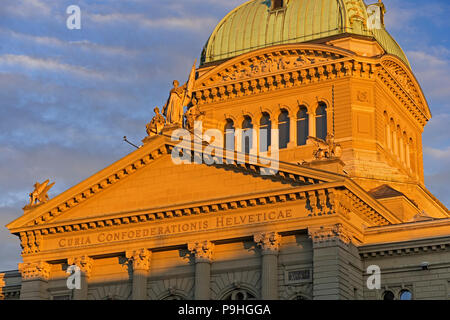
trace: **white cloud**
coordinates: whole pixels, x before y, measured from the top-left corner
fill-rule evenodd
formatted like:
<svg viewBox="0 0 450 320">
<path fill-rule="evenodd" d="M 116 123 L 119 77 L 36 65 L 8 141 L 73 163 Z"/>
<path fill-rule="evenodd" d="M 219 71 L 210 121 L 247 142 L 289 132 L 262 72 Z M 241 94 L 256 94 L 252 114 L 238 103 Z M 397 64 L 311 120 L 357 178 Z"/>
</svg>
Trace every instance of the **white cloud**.
<svg viewBox="0 0 450 320">
<path fill-rule="evenodd" d="M 14 1 L 10 1 L 2 4 L 4 12 L 15 15 L 25 17 L 47 16 L 52 12 L 51 8 L 49 4 L 41 0 L 16 0 Z"/>
<path fill-rule="evenodd" d="M 69 41 L 65 41 L 58 38 L 45 36 L 36 36 L 17 32 L 5 29 L 0 28 L 0 34 L 22 41 L 27 42 L 27 43 L 32 42 L 39 45 L 50 46 L 69 49 L 79 48 L 83 50 L 88 50 L 92 52 L 96 52 L 101 54 L 114 55 L 120 55 L 129 57 L 137 55 L 141 51 L 128 48 L 121 47 L 115 46 L 109 46 L 96 43 L 87 40 Z"/>
<path fill-rule="evenodd" d="M 120 23 L 137 24 L 145 28 L 158 28 L 175 29 L 179 28 L 185 30 L 187 29 L 195 31 L 204 31 L 204 29 L 213 26 L 217 23 L 217 19 L 212 17 L 173 17 L 155 18 L 153 19 L 141 14 L 125 14 L 121 13 L 103 14 L 91 14 L 87 13 L 86 16 L 92 21 L 96 23 L 103 24 L 107 23 L 112 24 Z"/>
<path fill-rule="evenodd" d="M 450 98 L 450 59 L 447 58 L 447 51 L 437 48 L 430 48 L 428 52 L 422 51 L 408 51 L 407 54 L 413 66 L 416 76 L 428 95 L 433 98 Z"/>
<path fill-rule="evenodd" d="M 425 155 L 430 157 L 434 159 L 432 160 L 438 160 L 450 162 L 450 147 L 449 147 L 442 149 L 433 148 L 425 146 L 423 149 Z"/>
<path fill-rule="evenodd" d="M 0 56 L 0 66 L 17 66 L 32 69 L 49 71 L 60 72 L 66 72 L 84 77 L 103 78 L 103 74 L 83 67 L 62 63 L 53 59 L 46 59 L 38 58 L 22 55 L 5 54 Z"/>
</svg>

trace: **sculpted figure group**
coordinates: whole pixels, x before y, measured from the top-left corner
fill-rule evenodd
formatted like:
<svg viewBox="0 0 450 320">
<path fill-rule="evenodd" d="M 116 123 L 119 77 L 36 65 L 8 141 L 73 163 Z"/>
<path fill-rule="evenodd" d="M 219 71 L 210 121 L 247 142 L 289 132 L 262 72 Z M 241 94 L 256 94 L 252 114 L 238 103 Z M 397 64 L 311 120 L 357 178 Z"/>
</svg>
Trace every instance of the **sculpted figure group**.
<svg viewBox="0 0 450 320">
<path fill-rule="evenodd" d="M 193 123 L 197 118 L 201 116 L 201 112 L 198 109 L 196 103 L 192 103 L 192 95 L 195 82 L 195 68 L 196 62 L 195 62 L 190 73 L 188 81 L 182 87 L 177 80 L 173 80 L 173 85 L 166 103 L 162 109 L 162 115 L 158 107 L 154 108 L 155 115 L 151 121 L 146 127 L 148 136 L 153 137 L 151 136 L 159 135 L 165 127 L 183 127 L 184 123 L 184 118 L 186 118 L 186 126 L 188 129 L 193 128 Z M 184 113 L 184 106 L 190 107 L 186 113 Z"/>
</svg>

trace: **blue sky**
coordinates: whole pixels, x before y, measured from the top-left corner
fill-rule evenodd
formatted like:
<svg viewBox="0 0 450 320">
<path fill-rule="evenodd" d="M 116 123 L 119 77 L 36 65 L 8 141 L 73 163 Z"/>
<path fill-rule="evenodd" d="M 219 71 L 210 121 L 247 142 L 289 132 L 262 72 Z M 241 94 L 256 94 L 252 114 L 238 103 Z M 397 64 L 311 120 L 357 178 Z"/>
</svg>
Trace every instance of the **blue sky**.
<svg viewBox="0 0 450 320">
<path fill-rule="evenodd" d="M 145 136 L 145 124 L 151 119 L 153 107 L 164 104 L 173 79 L 184 81 L 195 58 L 199 58 L 202 49 L 214 27 L 229 11 L 244 1 L 240 0 L 68 0 L 3 0 L 0 6 L 0 258 L 0 270 L 15 269 L 20 261 L 20 248 L 18 238 L 10 235 L 4 225 L 20 216 L 34 182 L 49 179 L 57 182 L 50 195 L 58 194 L 132 151 L 131 147 L 122 142 L 122 136 L 127 135 L 131 141 L 138 142 Z M 450 119 L 450 3 L 445 0 L 385 0 L 387 28 L 405 51 L 428 100 L 434 117 L 424 131 L 424 156 L 427 187 L 446 205 L 450 207 L 450 194 L 446 185 L 450 178 L 450 141 L 448 131 Z M 77 4 L 82 10 L 82 30 L 68 30 L 66 26 L 66 7 Z"/>
</svg>

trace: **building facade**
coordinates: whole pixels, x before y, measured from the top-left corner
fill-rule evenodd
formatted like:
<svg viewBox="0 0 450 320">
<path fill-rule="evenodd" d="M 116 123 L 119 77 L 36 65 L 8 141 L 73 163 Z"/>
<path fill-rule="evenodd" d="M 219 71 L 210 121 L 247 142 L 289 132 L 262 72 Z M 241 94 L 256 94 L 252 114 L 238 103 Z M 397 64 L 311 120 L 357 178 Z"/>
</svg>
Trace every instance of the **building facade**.
<svg viewBox="0 0 450 320">
<path fill-rule="evenodd" d="M 24 208 L 24 215 L 6 227 L 21 240 L 23 261 L 16 271 L 0 274 L 1 297 L 7 299 L 203 299 L 226 300 L 268 299 L 448 299 L 450 294 L 450 216 L 447 208 L 427 190 L 424 183 L 422 133 L 431 116 L 427 102 L 403 51 L 385 29 L 383 21 L 384 5 L 380 2 L 373 7 L 380 13 L 380 27 L 371 27 L 371 11 L 362 0 L 306 0 L 270 1 L 250 0 L 232 11 L 216 26 L 203 51 L 199 68 L 195 68 L 185 86 L 175 86 L 163 111 L 165 118 L 158 113 L 147 127 L 148 134 L 142 147 L 53 199 L 39 199 Z M 81 272 L 81 289 L 67 289 L 67 268 L 77 265 Z M 367 286 L 372 265 L 381 270 L 381 286 L 374 289 Z M 185 132 L 203 136 L 201 141 L 176 140 Z M 213 139 L 226 141 L 222 148 L 211 147 Z M 189 106 L 189 110 L 180 118 L 180 107 Z M 174 154 L 181 155 L 185 161 L 174 161 Z"/>
</svg>

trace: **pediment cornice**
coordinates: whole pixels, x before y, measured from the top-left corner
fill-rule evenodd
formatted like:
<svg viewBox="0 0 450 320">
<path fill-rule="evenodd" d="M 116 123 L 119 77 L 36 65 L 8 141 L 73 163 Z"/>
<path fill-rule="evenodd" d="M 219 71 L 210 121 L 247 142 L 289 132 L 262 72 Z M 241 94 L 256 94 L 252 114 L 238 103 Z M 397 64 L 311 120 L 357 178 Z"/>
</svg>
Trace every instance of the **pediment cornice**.
<svg viewBox="0 0 450 320">
<path fill-rule="evenodd" d="M 399 222 L 391 213 L 376 201 L 367 196 L 364 192 L 360 193 L 357 186 L 350 180 L 330 182 L 313 185 L 307 185 L 275 191 L 269 194 L 265 193 L 244 195 L 239 197 L 208 201 L 203 203 L 190 203 L 174 207 L 156 208 L 126 213 L 119 213 L 98 217 L 94 217 L 57 223 L 48 223 L 24 230 L 19 233 L 24 254 L 35 254 L 40 252 L 44 237 L 48 235 L 75 236 L 77 232 L 92 231 L 99 229 L 108 229 L 109 227 L 130 226 L 138 227 L 149 222 L 159 223 L 167 220 L 173 223 L 182 218 L 200 216 L 206 217 L 208 214 L 232 212 L 241 209 L 271 206 L 277 204 L 282 205 L 289 202 L 303 201 L 308 214 L 311 219 L 338 216 L 350 222 L 352 215 L 356 215 L 364 221 L 367 226 L 386 226 Z"/>
<path fill-rule="evenodd" d="M 169 155 L 176 144 L 169 139 L 171 138 L 164 136 L 156 136 L 153 140 L 129 155 L 54 198 L 7 225 L 11 232 L 17 233 L 26 229 L 41 225 L 47 224 L 71 209 L 87 201 L 91 198 L 103 192 L 121 180 L 129 177 L 139 170 L 149 165 L 156 160 L 166 155 L 168 160 L 171 161 Z M 270 179 L 280 180 L 292 186 L 309 185 L 334 181 L 340 177 L 339 175 L 319 170 L 295 165 L 287 163 L 279 163 L 279 170 Z M 213 164 L 213 166 L 219 167 L 225 167 L 234 171 L 252 175 L 260 179 L 268 177 L 261 174 L 262 170 L 271 170 L 268 165 L 256 164 L 247 157 L 244 163 L 239 163 L 237 155 L 232 159 L 227 159 L 225 155 L 222 165 Z"/>
<path fill-rule="evenodd" d="M 19 235 L 25 255 L 39 252 L 45 235 L 68 233 L 131 224 L 135 224 L 181 218 L 187 216 L 230 211 L 250 207 L 266 206 L 293 201 L 305 201 L 311 217 L 319 217 L 324 214 L 337 214 L 349 218 L 351 214 L 358 214 L 371 226 L 387 225 L 399 222 L 388 210 L 369 196 L 349 178 L 341 175 L 288 163 L 280 162 L 278 172 L 272 176 L 262 176 L 260 171 L 268 168 L 249 161 L 242 163 L 226 161 L 221 165 L 212 165 L 252 176 L 259 179 L 270 179 L 284 182 L 288 186 L 282 190 L 278 189 L 268 194 L 249 194 L 231 198 L 216 199 L 197 203 L 188 203 L 180 205 L 145 209 L 131 212 L 120 212 L 94 217 L 53 221 L 93 196 L 102 192 L 122 179 L 126 179 L 139 170 L 166 155 L 169 162 L 169 154 L 174 145 L 167 137 L 159 136 L 140 149 L 88 179 L 13 222 L 7 226 L 13 233 Z"/>
<path fill-rule="evenodd" d="M 418 122 L 419 121 L 424 127 L 431 118 L 431 113 L 427 101 L 419 84 L 413 73 L 404 64 L 401 60 L 396 57 L 391 55 L 381 57 L 381 66 L 383 67 L 378 69 L 378 77 L 402 103 Z"/>
</svg>

